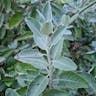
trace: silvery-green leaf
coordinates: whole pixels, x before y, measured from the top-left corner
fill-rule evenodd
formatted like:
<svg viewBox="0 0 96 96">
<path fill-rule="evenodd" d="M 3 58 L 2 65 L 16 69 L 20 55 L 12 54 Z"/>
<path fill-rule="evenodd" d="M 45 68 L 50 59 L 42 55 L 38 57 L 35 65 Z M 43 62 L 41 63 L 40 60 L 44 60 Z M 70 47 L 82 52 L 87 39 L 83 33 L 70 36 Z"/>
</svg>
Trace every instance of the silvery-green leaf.
<svg viewBox="0 0 96 96">
<path fill-rule="evenodd" d="M 41 34 L 40 31 L 40 24 L 38 23 L 39 22 L 32 18 L 26 18 L 25 21 L 30 29 L 33 33 L 33 37 L 35 42 L 37 46 L 44 50 L 47 50 L 48 40 L 47 36 Z"/>
<path fill-rule="evenodd" d="M 46 18 L 47 21 L 52 21 L 52 11 L 51 6 L 49 0 L 45 5 L 43 9 L 43 13 L 45 18 Z"/>
<path fill-rule="evenodd" d="M 74 41 L 76 39 L 71 35 L 64 35 L 63 38 L 64 36 L 64 40 Z"/>
<path fill-rule="evenodd" d="M 96 41 L 92 41 L 92 46 L 96 48 Z"/>
<path fill-rule="evenodd" d="M 58 69 L 61 70 L 68 71 L 72 71 L 77 69 L 77 66 L 76 65 L 70 58 L 66 57 L 60 57 L 60 58 L 53 60 L 53 66 Z"/>
<path fill-rule="evenodd" d="M 27 50 L 21 51 L 20 53 L 15 56 L 15 59 L 24 63 L 26 63 L 30 64 L 34 67 L 40 69 L 47 69 L 47 62 L 43 56 L 44 55 L 41 55 L 37 50 L 37 52 L 29 49 Z"/>
<path fill-rule="evenodd" d="M 53 34 L 52 39 L 51 46 L 52 46 L 58 43 L 61 38 L 65 35 L 66 36 L 67 35 L 71 35 L 72 34 L 70 30 L 68 30 L 64 27 L 63 27 L 59 29 Z"/>
<path fill-rule="evenodd" d="M 70 21 L 69 24 L 73 23 L 78 17 L 80 15 L 78 13 L 72 16 Z"/>
<path fill-rule="evenodd" d="M 4 57 L 0 57 L 0 63 L 6 60 Z"/>
<path fill-rule="evenodd" d="M 38 21 L 36 19 L 29 17 L 30 18 L 25 18 L 25 21 L 28 26 L 33 33 L 37 35 L 38 34 L 40 33 L 40 25 Z"/>
<path fill-rule="evenodd" d="M 66 26 L 69 24 L 70 20 L 71 19 L 69 15 L 66 15 L 64 14 L 61 19 L 61 20 L 60 24 Z"/>
<path fill-rule="evenodd" d="M 46 22 L 42 24 L 41 29 L 41 33 L 45 35 L 48 35 L 53 32 L 53 24 L 50 22 Z"/>
<path fill-rule="evenodd" d="M 70 56 L 70 52 L 69 49 L 70 43 L 68 41 L 64 41 L 63 48 L 63 56 Z M 65 39 L 65 38 L 64 37 L 64 39 Z"/>
<path fill-rule="evenodd" d="M 85 82 L 85 79 L 78 74 L 70 71 L 67 71 L 63 72 L 59 75 L 60 76 L 53 79 L 53 84 L 54 88 L 64 89 L 65 88 L 73 89 L 84 88 L 88 88 L 88 84 L 86 80 Z"/>
<path fill-rule="evenodd" d="M 66 35 L 64 36 L 69 35 L 69 36 L 73 34 L 72 33 L 70 30 L 66 30 L 67 31 L 63 34 Z"/>
<path fill-rule="evenodd" d="M 48 37 L 44 35 L 34 35 L 33 38 L 34 36 L 34 40 L 37 46 L 42 49 L 45 50 L 49 49 L 48 48 Z"/>
<path fill-rule="evenodd" d="M 27 92 L 27 96 L 40 96 L 40 94 L 44 91 L 47 86 L 49 81 L 47 77 L 45 76 L 39 76 L 35 78 L 30 85 Z"/>
<path fill-rule="evenodd" d="M 15 40 L 9 45 L 7 46 L 11 49 L 13 49 L 17 48 L 18 42 L 17 44 L 17 40 Z"/>
<path fill-rule="evenodd" d="M 41 20 L 44 21 L 46 20 L 43 14 L 37 9 L 36 12 L 37 10 L 38 15 L 39 15 Z"/>
<path fill-rule="evenodd" d="M 23 86 L 28 86 L 39 74 L 39 72 L 35 71 L 28 71 L 25 73 L 21 73 L 23 74 L 18 73 L 18 77 L 17 75 L 16 79 L 20 86 L 25 87 Z"/>
<path fill-rule="evenodd" d="M 88 54 L 92 54 L 96 53 L 96 49 L 88 52 L 85 53 Z"/>
<path fill-rule="evenodd" d="M 89 22 L 96 23 L 96 18 L 95 17 L 91 18 L 93 17 L 89 18 L 90 19 Z"/>
<path fill-rule="evenodd" d="M 38 57 L 43 57 L 43 54 L 41 53 L 36 49 L 29 48 L 27 49 L 22 50 L 19 54 L 18 52 L 18 56 L 23 57 L 21 58 L 25 57 L 29 57 L 33 58 Z"/>
<path fill-rule="evenodd" d="M 62 90 L 50 89 L 46 91 L 43 96 L 69 96 L 67 92 Z"/>
<path fill-rule="evenodd" d="M 86 80 L 89 85 L 89 86 L 96 94 L 96 82 L 95 78 L 92 78 L 94 77 L 90 74 L 84 72 L 79 74 Z"/>
<path fill-rule="evenodd" d="M 36 57 L 32 58 L 28 57 L 23 57 L 15 56 L 15 59 L 19 60 L 17 61 L 21 61 L 21 62 L 30 64 L 34 67 L 40 69 L 47 69 L 47 64 L 46 60 L 42 57 L 43 58 L 39 57 L 34 58 Z"/>
<path fill-rule="evenodd" d="M 63 48 L 63 44 L 64 38 L 62 38 L 58 43 L 51 48 L 51 57 L 55 59 L 56 58 L 60 57 L 62 53 Z"/>
<path fill-rule="evenodd" d="M 17 92 L 10 88 L 8 88 L 5 93 L 5 96 L 20 96 Z"/>
<path fill-rule="evenodd" d="M 2 92 L 6 87 L 6 86 L 3 81 L 0 80 L 0 92 Z M 1 68 L 0 70 L 1 72 Z"/>
<path fill-rule="evenodd" d="M 32 4 L 37 2 L 38 1 L 40 0 L 31 0 L 31 2 Z"/>
</svg>

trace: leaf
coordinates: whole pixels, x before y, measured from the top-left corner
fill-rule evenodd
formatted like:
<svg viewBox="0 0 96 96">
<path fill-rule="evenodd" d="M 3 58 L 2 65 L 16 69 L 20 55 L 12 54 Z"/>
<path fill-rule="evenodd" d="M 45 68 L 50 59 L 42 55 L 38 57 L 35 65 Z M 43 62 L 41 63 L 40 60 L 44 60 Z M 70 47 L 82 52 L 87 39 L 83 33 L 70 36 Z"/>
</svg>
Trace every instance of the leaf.
<svg viewBox="0 0 96 96">
<path fill-rule="evenodd" d="M 66 0 L 56 0 L 57 3 L 62 4 L 66 3 L 68 1 Z"/>
<path fill-rule="evenodd" d="M 37 35 L 38 34 L 40 33 L 40 25 L 38 21 L 36 19 L 29 17 L 30 18 L 25 18 L 25 21 L 27 25 L 33 33 Z"/>
<path fill-rule="evenodd" d="M 82 33 L 83 35 L 82 28 L 74 28 L 75 34 L 75 38 L 82 38 Z"/>
<path fill-rule="evenodd" d="M 60 57 L 57 59 L 53 60 L 53 66 L 58 69 L 61 70 L 68 71 L 72 71 L 77 69 L 77 67 L 75 63 L 69 58 L 65 57 Z"/>
<path fill-rule="evenodd" d="M 63 38 L 64 36 L 64 40 L 74 41 L 76 39 L 71 35 L 64 35 Z"/>
<path fill-rule="evenodd" d="M 58 90 L 54 89 L 49 89 L 51 90 L 47 90 L 44 94 L 43 96 L 69 96 L 67 92 L 65 91 Z"/>
<path fill-rule="evenodd" d="M 8 88 L 5 93 L 5 96 L 21 96 L 19 94 L 12 89 L 10 88 Z"/>
<path fill-rule="evenodd" d="M 41 20 L 44 21 L 46 20 L 43 14 L 37 9 L 38 10 L 36 10 Z"/>
<path fill-rule="evenodd" d="M 41 53 L 36 49 L 28 48 L 29 49 L 25 49 L 21 51 L 18 55 L 18 56 L 23 57 L 29 57 L 27 56 L 32 57 L 42 57 L 44 55 Z"/>
<path fill-rule="evenodd" d="M 23 16 L 21 12 L 16 12 L 9 20 L 9 26 L 11 29 L 18 26 L 21 22 L 23 20 Z"/>
<path fill-rule="evenodd" d="M 15 40 L 9 45 L 7 46 L 11 49 L 13 49 L 17 48 L 18 45 L 17 40 Z"/>
<path fill-rule="evenodd" d="M 63 48 L 63 56 L 68 56 L 69 58 L 70 54 L 69 49 L 70 43 L 68 41 L 64 41 Z"/>
<path fill-rule="evenodd" d="M 35 50 L 31 49 L 26 49 L 20 52 L 20 53 L 15 56 L 15 59 L 24 63 L 26 63 L 30 64 L 34 67 L 40 69 L 47 69 L 47 62 L 43 57 L 43 55 L 39 52 Z"/>
<path fill-rule="evenodd" d="M 51 46 L 56 45 L 60 40 L 63 36 L 63 35 L 67 36 L 65 35 L 71 35 L 71 32 L 69 31 L 64 27 L 63 27 L 59 29 L 53 34 L 52 39 Z"/>
<path fill-rule="evenodd" d="M 25 72 L 20 73 L 22 72 L 19 73 L 18 71 L 18 76 L 16 78 L 17 81 L 20 86 L 23 87 L 28 86 L 39 74 L 39 72 L 37 71 L 28 70 Z"/>
<path fill-rule="evenodd" d="M 91 74 L 85 73 L 84 72 L 79 74 L 86 80 L 89 85 L 90 89 L 91 87 L 92 89 L 96 94 L 96 81 L 92 76 Z"/>
<path fill-rule="evenodd" d="M 25 73 L 29 70 L 37 71 L 36 70 L 36 69 L 29 64 L 18 62 L 15 64 L 15 71 L 19 73 L 17 74 L 22 73 L 20 74 Z"/>
<path fill-rule="evenodd" d="M 43 9 L 43 14 L 47 21 L 52 21 L 52 11 L 51 6 L 49 0 L 45 5 Z"/>
<path fill-rule="evenodd" d="M 70 35 L 68 36 L 72 35 L 72 32 L 70 30 L 66 30 L 66 34 L 65 32 L 64 35 L 67 36 Z"/>
<path fill-rule="evenodd" d="M 29 31 L 26 32 L 26 33 L 22 35 L 17 37 L 15 40 L 20 41 L 21 41 L 32 38 L 33 36 L 33 34 Z"/>
<path fill-rule="evenodd" d="M 40 34 L 36 35 L 33 35 L 34 39 L 35 42 L 38 47 L 42 49 L 47 51 L 48 47 L 48 37 L 43 35 L 38 35 Z"/>
<path fill-rule="evenodd" d="M 5 83 L 0 80 L 0 92 L 2 92 L 6 87 L 6 85 L 4 84 Z"/>
<path fill-rule="evenodd" d="M 25 63 L 31 64 L 32 66 L 38 69 L 47 69 L 47 67 L 46 62 L 44 58 L 36 57 L 37 58 L 24 57 L 25 58 L 21 57 L 17 57 L 17 60 L 22 62 Z"/>
<path fill-rule="evenodd" d="M 21 4 L 30 2 L 30 0 L 16 0 L 16 3 L 21 3 Z"/>
<path fill-rule="evenodd" d="M 38 23 L 39 22 L 32 18 L 26 18 L 25 21 L 30 29 L 33 33 L 33 37 L 35 42 L 37 46 L 44 50 L 47 50 L 48 38 L 47 37 L 40 34 L 40 24 Z"/>
<path fill-rule="evenodd" d="M 9 87 L 11 87 L 14 81 L 14 79 L 9 77 L 7 77 L 4 79 L 2 80 L 4 81 L 6 86 Z"/>
<path fill-rule="evenodd" d="M 96 47 L 96 41 L 92 41 L 92 44 L 91 44 L 95 49 Z"/>
<path fill-rule="evenodd" d="M 69 24 L 73 23 L 78 17 L 80 15 L 78 13 L 72 16 Z"/>
<path fill-rule="evenodd" d="M 38 1 L 40 0 L 31 0 L 31 2 L 32 4 L 37 2 Z"/>
<path fill-rule="evenodd" d="M 67 2 L 67 0 L 61 0 L 62 5 L 63 4 Z"/>
<path fill-rule="evenodd" d="M 61 25 L 67 26 L 69 23 L 71 19 L 69 15 L 66 15 L 64 14 L 61 19 L 61 23 L 60 21 Z"/>
<path fill-rule="evenodd" d="M 1 40 L 5 38 L 4 37 L 6 34 L 6 29 L 5 28 L 1 28 L 0 33 L 0 38 Z M 0 28 L 2 26 L 0 23 Z M 2 19 L 2 18 L 1 17 L 1 19 Z M 1 22 L 2 24 L 2 21 Z"/>
<path fill-rule="evenodd" d="M 6 60 L 5 57 L 0 57 L 0 63 L 4 62 Z"/>
<path fill-rule="evenodd" d="M 61 42 L 59 42 L 51 48 L 51 52 L 49 53 L 51 53 L 51 57 L 54 59 L 59 58 L 61 56 L 63 48 L 63 43 L 64 39 L 63 38 L 59 41 Z"/>
<path fill-rule="evenodd" d="M 41 29 L 41 33 L 45 35 L 48 35 L 53 32 L 53 24 L 50 22 L 46 22 L 42 24 Z"/>
<path fill-rule="evenodd" d="M 34 80 L 30 85 L 27 92 L 27 96 L 38 96 L 44 91 L 47 86 L 49 81 L 47 77 L 45 76 L 38 76 L 38 77 L 34 79 Z"/>
<path fill-rule="evenodd" d="M 3 15 L 0 11 L 0 29 L 2 27 L 4 20 L 4 13 Z M 1 34 L 1 33 L 0 32 L 0 34 Z M 3 33 L 2 32 L 2 34 L 3 34 Z"/>
<path fill-rule="evenodd" d="M 82 78 L 79 74 L 69 71 L 64 71 L 66 72 L 62 72 L 59 76 L 60 77 L 55 77 L 57 78 L 53 79 L 53 82 L 54 88 L 58 88 L 62 89 L 67 88 L 73 89 L 84 88 L 88 88 L 88 84 L 85 80 L 85 79 Z"/>
<path fill-rule="evenodd" d="M 21 96 L 26 96 L 26 93 L 27 87 L 19 87 L 21 88 L 17 89 L 17 91 L 20 95 Z"/>
<path fill-rule="evenodd" d="M 4 5 L 4 6 L 7 12 L 9 12 L 11 9 L 11 1 L 9 0 L 5 0 L 3 1 Z"/>
</svg>

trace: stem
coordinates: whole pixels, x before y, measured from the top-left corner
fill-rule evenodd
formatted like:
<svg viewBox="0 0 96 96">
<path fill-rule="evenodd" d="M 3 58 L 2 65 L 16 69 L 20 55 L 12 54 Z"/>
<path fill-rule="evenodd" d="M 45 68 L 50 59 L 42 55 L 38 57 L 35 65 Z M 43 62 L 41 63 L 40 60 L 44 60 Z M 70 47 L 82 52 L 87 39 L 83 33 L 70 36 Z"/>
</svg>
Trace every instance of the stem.
<svg viewBox="0 0 96 96">
<path fill-rule="evenodd" d="M 49 79 L 49 87 L 51 90 L 52 86 L 52 78 L 53 72 L 53 68 L 50 55 L 50 50 L 48 50 L 47 53 L 48 62 L 49 66 L 49 73 L 48 71 Z"/>
<path fill-rule="evenodd" d="M 53 70 L 53 66 L 49 66 L 49 87 L 51 90 L 52 86 L 52 82 Z"/>
<path fill-rule="evenodd" d="M 69 24 L 69 25 L 75 21 L 81 13 L 82 13 L 87 9 L 94 5 L 96 2 L 96 0 L 94 1 L 88 5 L 84 7 L 78 12 L 74 15 L 73 16 L 71 19 L 70 23 Z"/>
<path fill-rule="evenodd" d="M 79 13 L 80 14 L 86 10 L 87 9 L 94 5 L 96 2 L 96 0 L 94 1 L 80 10 Z"/>
</svg>

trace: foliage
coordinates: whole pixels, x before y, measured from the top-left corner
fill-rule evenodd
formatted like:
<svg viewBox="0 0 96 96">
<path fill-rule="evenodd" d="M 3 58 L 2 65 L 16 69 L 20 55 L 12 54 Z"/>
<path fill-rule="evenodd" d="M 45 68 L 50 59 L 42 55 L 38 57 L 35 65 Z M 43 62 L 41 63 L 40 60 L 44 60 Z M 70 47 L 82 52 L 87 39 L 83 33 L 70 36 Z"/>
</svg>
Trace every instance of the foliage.
<svg viewBox="0 0 96 96">
<path fill-rule="evenodd" d="M 0 96 L 96 96 L 96 82 L 95 78 L 96 70 L 96 28 L 96 7 L 95 9 L 96 0 L 1 0 L 0 3 Z"/>
</svg>

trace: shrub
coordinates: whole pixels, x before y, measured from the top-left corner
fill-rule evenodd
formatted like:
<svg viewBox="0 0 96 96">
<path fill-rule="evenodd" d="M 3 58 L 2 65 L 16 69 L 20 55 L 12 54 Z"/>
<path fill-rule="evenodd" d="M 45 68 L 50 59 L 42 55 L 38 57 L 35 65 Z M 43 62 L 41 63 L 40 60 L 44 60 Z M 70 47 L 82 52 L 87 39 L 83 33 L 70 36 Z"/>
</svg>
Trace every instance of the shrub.
<svg viewBox="0 0 96 96">
<path fill-rule="evenodd" d="M 96 59 L 95 61 L 96 55 L 96 30 L 95 26 L 96 21 L 95 6 L 96 1 L 84 0 L 28 0 L 1 0 L 0 9 L 1 7 L 0 18 L 1 16 L 0 23 L 0 96 L 96 96 L 96 83 L 95 79 Z"/>
</svg>

